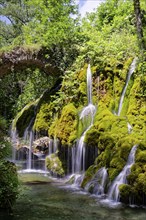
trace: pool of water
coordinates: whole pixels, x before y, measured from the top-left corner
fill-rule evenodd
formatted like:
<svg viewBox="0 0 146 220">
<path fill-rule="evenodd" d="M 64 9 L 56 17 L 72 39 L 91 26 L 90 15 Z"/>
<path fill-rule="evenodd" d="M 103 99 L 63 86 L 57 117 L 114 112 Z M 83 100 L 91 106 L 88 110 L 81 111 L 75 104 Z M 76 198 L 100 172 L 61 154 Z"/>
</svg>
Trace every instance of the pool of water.
<svg viewBox="0 0 146 220">
<path fill-rule="evenodd" d="M 25 183 L 20 197 L 19 197 L 11 215 L 4 213 L 0 213 L 0 219 L 3 220 L 41 220 L 89 220 L 106 220 L 104 219 L 113 220 L 146 220 L 146 209 L 123 207 L 113 208 L 105 206 L 94 196 L 92 196 L 78 189 L 66 186 L 63 182 L 56 179 L 52 179 L 49 177 L 42 174 L 21 174 L 21 181 Z"/>
</svg>

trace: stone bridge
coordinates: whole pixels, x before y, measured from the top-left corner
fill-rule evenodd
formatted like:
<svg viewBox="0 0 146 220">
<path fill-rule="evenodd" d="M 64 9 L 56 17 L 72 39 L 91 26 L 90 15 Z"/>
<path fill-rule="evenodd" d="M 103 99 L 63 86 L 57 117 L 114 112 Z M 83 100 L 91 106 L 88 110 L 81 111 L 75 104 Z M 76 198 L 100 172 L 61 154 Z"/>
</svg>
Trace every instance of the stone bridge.
<svg viewBox="0 0 146 220">
<path fill-rule="evenodd" d="M 22 70 L 20 69 L 25 69 L 28 67 L 32 68 L 36 68 L 36 67 L 43 71 L 47 74 L 52 74 L 59 75 L 60 71 L 54 63 L 53 65 L 53 62 L 50 57 L 50 56 L 46 56 L 51 52 L 45 50 L 44 48 L 35 49 L 29 48 L 17 47 L 8 52 L 1 52 L 0 55 L 0 77 L 4 76 L 4 75 L 12 72 L 13 71 Z M 45 57 L 49 57 L 50 58 L 47 58 Z"/>
</svg>

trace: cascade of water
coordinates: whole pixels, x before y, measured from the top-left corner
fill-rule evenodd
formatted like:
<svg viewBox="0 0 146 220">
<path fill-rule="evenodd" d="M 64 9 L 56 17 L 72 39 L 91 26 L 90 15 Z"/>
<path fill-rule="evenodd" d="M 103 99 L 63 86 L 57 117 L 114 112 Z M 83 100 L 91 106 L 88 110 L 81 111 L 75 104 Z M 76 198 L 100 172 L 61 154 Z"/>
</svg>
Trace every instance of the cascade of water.
<svg viewBox="0 0 146 220">
<path fill-rule="evenodd" d="M 128 133 L 130 134 L 132 131 L 132 127 L 128 121 L 127 123 Z"/>
<path fill-rule="evenodd" d="M 19 144 L 18 134 L 17 133 L 16 129 L 17 128 L 11 130 L 11 140 L 13 148 L 12 151 L 12 159 L 15 164 L 16 158 L 16 149 Z"/>
<path fill-rule="evenodd" d="M 30 131 L 30 135 L 29 146 L 29 151 L 27 165 L 27 169 L 31 170 L 32 166 L 32 150 L 33 140 L 34 138 L 33 131 Z"/>
<path fill-rule="evenodd" d="M 75 180 L 74 178 L 74 186 L 78 186 L 76 187 L 81 186 L 81 184 L 84 178 L 84 174 L 80 175 L 82 174 L 78 174 L 74 176 Z"/>
<path fill-rule="evenodd" d="M 135 160 L 135 154 L 137 149 L 137 145 L 134 145 L 131 150 L 129 155 L 128 158 L 127 162 L 123 169 L 120 173 L 116 178 L 112 184 L 109 190 L 108 195 L 108 199 L 113 200 L 116 202 L 119 202 L 120 198 L 119 197 L 119 186 L 122 184 L 127 184 L 127 178 L 126 178 L 130 173 L 130 169 L 133 164 L 134 164 Z"/>
<path fill-rule="evenodd" d="M 104 167 L 102 167 L 102 168 L 97 171 L 97 172 L 91 180 L 92 181 L 89 181 L 85 187 L 85 190 L 90 191 L 92 190 L 92 193 L 97 195 L 99 196 L 104 195 L 104 192 L 107 181 L 108 176 L 107 169 Z"/>
<path fill-rule="evenodd" d="M 27 127 L 24 132 L 23 138 L 25 141 L 29 140 L 30 134 L 32 129 L 34 118 L 34 116 L 30 121 L 29 125 Z"/>
<path fill-rule="evenodd" d="M 53 139 L 49 139 L 49 144 L 48 151 L 48 155 L 52 154 L 53 152 Z"/>
<path fill-rule="evenodd" d="M 117 115 L 119 116 L 121 112 L 124 98 L 128 84 L 131 77 L 131 76 L 135 70 L 137 61 L 137 57 L 136 59 L 135 57 L 131 65 L 130 66 L 129 73 L 128 71 L 126 82 L 122 92 L 119 104 Z"/>
<path fill-rule="evenodd" d="M 72 172 L 74 175 L 75 171 L 75 161 L 76 149 L 74 145 L 71 150 L 72 160 L 71 158 L 72 168 Z"/>
<path fill-rule="evenodd" d="M 85 171 L 85 153 L 84 140 L 86 133 L 91 127 L 93 124 L 93 120 L 95 113 L 96 109 L 94 105 L 92 103 L 92 77 L 90 65 L 89 63 L 87 70 L 87 91 L 88 101 L 88 105 L 84 108 L 83 109 L 80 115 L 80 121 L 81 119 L 84 125 L 86 118 L 89 121 L 88 126 L 83 133 L 79 141 L 78 142 L 76 152 L 76 154 L 74 148 L 72 151 L 72 172 L 80 173 L 81 171 Z M 75 156 L 75 160 L 74 161 L 73 156 Z"/>
<path fill-rule="evenodd" d="M 72 160 L 74 163 L 74 168 L 72 168 L 72 171 L 76 171 L 74 172 L 79 173 L 82 171 L 85 171 L 85 153 L 84 140 L 86 133 L 91 127 L 93 125 L 93 121 L 96 109 L 94 105 L 92 103 L 92 77 L 90 65 L 89 63 L 87 70 L 87 91 L 88 101 L 88 105 L 84 108 L 83 109 L 80 115 L 80 121 L 81 119 L 84 125 L 85 120 L 87 120 L 88 118 L 89 124 L 88 122 L 88 127 L 85 128 L 85 130 L 82 135 L 79 141 L 78 142 L 77 146 L 75 162 L 74 160 Z"/>
<path fill-rule="evenodd" d="M 87 73 L 87 90 L 88 104 L 90 104 L 91 103 L 92 105 L 92 75 L 90 65 L 91 64 L 88 64 Z"/>
<path fill-rule="evenodd" d="M 54 140 L 53 151 L 52 153 L 55 153 L 58 149 L 58 140 L 55 136 Z"/>
</svg>

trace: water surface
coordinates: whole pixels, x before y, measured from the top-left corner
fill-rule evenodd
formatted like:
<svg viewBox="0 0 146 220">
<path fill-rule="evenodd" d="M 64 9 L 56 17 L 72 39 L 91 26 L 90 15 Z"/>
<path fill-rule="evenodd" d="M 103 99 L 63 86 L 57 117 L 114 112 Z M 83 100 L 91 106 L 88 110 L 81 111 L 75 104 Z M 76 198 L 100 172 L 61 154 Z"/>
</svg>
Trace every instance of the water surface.
<svg viewBox="0 0 146 220">
<path fill-rule="evenodd" d="M 102 220 L 108 219 L 109 220 L 146 220 L 146 209 L 123 207 L 117 208 L 113 208 L 105 207 L 100 203 L 96 197 L 91 196 L 88 194 L 70 187 L 66 186 L 62 182 L 57 180 L 53 180 L 47 176 L 43 176 L 43 174 L 21 174 L 21 180 L 26 183 L 19 199 L 14 207 L 14 211 L 13 215 L 9 215 L 4 213 L 0 213 L 0 219 L 3 220 L 39 220 L 41 219 L 44 220 Z"/>
</svg>

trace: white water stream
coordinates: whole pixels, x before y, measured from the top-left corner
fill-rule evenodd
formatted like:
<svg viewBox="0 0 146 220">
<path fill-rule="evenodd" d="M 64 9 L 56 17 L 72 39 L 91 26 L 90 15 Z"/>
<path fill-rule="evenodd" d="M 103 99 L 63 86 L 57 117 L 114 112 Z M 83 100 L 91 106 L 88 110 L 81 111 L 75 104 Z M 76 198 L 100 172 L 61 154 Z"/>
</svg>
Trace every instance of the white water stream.
<svg viewBox="0 0 146 220">
<path fill-rule="evenodd" d="M 95 106 L 92 103 L 92 75 L 91 71 L 90 64 L 88 64 L 87 73 L 87 91 L 88 101 L 88 105 L 84 108 L 83 109 L 80 115 L 80 120 L 82 120 L 83 125 L 87 119 L 89 120 L 89 124 L 87 128 L 86 128 L 78 142 L 77 146 L 76 155 L 75 154 L 74 149 L 72 152 L 72 157 L 76 156 L 75 157 L 75 161 L 73 157 L 72 159 L 74 166 L 72 169 L 73 173 L 75 170 L 75 173 L 80 173 L 82 170 L 84 173 L 85 169 L 85 148 L 84 139 L 87 132 L 91 127 L 93 125 L 93 121 L 96 110 Z"/>
<path fill-rule="evenodd" d="M 121 112 L 124 99 L 128 84 L 131 77 L 131 76 L 135 70 L 137 61 L 137 57 L 136 59 L 135 57 L 131 65 L 130 66 L 129 73 L 128 71 L 126 82 L 122 92 L 119 104 L 117 115 L 118 115 L 119 117 Z"/>
<path fill-rule="evenodd" d="M 127 177 L 130 173 L 130 170 L 135 161 L 135 154 L 137 149 L 137 145 L 134 145 L 131 150 L 129 155 L 128 158 L 127 162 L 123 169 L 120 173 L 116 178 L 109 189 L 108 194 L 108 199 L 110 200 L 114 200 L 112 201 L 118 202 L 120 201 L 119 186 L 122 184 L 127 184 Z"/>
<path fill-rule="evenodd" d="M 105 167 L 101 167 L 103 168 L 100 168 L 90 181 L 86 184 L 85 189 L 85 190 L 90 192 L 91 189 L 92 191 L 92 193 L 97 195 L 98 196 L 103 196 L 105 192 L 105 187 L 107 182 L 108 176 L 107 169 Z"/>
</svg>

